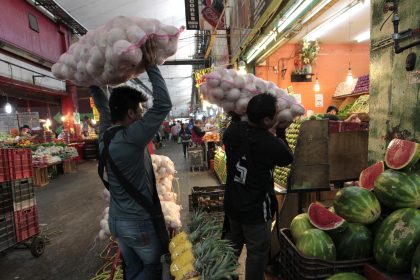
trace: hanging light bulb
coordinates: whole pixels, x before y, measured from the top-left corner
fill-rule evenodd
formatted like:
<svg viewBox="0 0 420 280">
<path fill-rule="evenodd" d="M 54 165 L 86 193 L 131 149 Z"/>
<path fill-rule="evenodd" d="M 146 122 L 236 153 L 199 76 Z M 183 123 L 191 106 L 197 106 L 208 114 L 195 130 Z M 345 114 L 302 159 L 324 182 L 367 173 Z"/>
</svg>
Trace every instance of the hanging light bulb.
<svg viewBox="0 0 420 280">
<path fill-rule="evenodd" d="M 93 125 L 97 125 L 95 124 L 97 123 L 95 119 L 92 119 L 91 122 Z"/>
<path fill-rule="evenodd" d="M 315 92 L 319 92 L 320 90 L 320 85 L 319 81 L 318 76 L 316 76 L 316 80 L 314 86 L 314 90 Z"/>
<path fill-rule="evenodd" d="M 236 71 L 239 73 L 237 74 L 243 75 L 247 74 L 246 67 L 246 66 L 245 62 L 241 60 L 242 61 L 239 61 L 238 65 L 238 69 L 240 70 Z"/>
<path fill-rule="evenodd" d="M 346 84 L 351 85 L 353 84 L 353 80 L 352 71 L 350 63 L 349 64 L 348 73 L 346 79 Z"/>
<path fill-rule="evenodd" d="M 66 119 L 66 117 L 64 116 L 63 117 L 62 115 L 61 120 L 63 123 Z"/>
<path fill-rule="evenodd" d="M 46 130 L 49 130 L 51 125 L 51 120 L 48 118 L 45 123 L 44 128 L 45 126 Z"/>
<path fill-rule="evenodd" d="M 5 106 L 5 112 L 8 114 L 12 113 L 13 108 L 12 107 L 10 103 L 8 101 Z"/>
</svg>

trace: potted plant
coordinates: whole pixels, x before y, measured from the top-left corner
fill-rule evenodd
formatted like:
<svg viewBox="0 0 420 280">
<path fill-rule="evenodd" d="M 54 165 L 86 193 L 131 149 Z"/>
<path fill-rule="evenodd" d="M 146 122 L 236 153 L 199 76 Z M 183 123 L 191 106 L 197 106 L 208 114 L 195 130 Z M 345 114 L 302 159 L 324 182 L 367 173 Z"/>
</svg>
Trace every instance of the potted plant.
<svg viewBox="0 0 420 280">
<path fill-rule="evenodd" d="M 301 61 L 303 65 L 302 69 L 304 73 L 312 73 L 312 64 L 316 61 L 320 48 L 318 43 L 316 40 L 312 41 L 310 41 L 302 40 L 301 45 L 300 51 L 299 53 Z"/>
</svg>

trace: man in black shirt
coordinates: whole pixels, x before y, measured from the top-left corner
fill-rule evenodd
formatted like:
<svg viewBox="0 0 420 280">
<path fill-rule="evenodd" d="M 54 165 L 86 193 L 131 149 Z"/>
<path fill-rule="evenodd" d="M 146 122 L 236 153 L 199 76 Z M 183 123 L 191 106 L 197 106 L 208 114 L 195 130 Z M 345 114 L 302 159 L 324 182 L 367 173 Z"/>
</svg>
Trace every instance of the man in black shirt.
<svg viewBox="0 0 420 280">
<path fill-rule="evenodd" d="M 274 180 L 273 175 L 275 166 L 287 166 L 292 162 L 293 158 L 292 152 L 285 142 L 270 133 L 269 129 L 276 125 L 275 117 L 276 111 L 276 98 L 269 94 L 260 94 L 251 99 L 247 108 L 248 122 L 235 122 L 228 127 L 223 137 L 227 159 L 227 180 L 224 207 L 228 218 L 229 226 L 226 233 L 226 238 L 232 242 L 239 256 L 245 243 L 247 245 L 246 280 L 263 280 L 265 267 L 269 252 L 271 240 L 271 223 L 278 206 L 274 190 Z"/>
</svg>

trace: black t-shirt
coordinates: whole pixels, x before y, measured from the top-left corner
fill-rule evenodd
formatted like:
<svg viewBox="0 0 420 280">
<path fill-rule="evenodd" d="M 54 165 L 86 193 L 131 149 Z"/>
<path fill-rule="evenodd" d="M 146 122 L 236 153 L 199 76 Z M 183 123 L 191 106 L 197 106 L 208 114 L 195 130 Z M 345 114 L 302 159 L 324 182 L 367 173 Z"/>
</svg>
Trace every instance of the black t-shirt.
<svg viewBox="0 0 420 280">
<path fill-rule="evenodd" d="M 250 126 L 245 122 L 231 124 L 226 130 L 223 137 L 227 159 L 227 179 L 224 208 L 227 214 L 232 218 L 244 224 L 254 224 L 263 223 L 274 217 L 275 212 L 277 208 L 277 202 L 274 190 L 274 179 L 273 175 L 275 166 L 288 166 L 293 160 L 292 152 L 283 140 L 277 138 L 267 130 Z"/>
<path fill-rule="evenodd" d="M 339 119 L 336 115 L 330 114 L 329 115 L 328 113 L 324 115 L 324 119 L 327 119 L 333 121 L 339 121 Z"/>
</svg>

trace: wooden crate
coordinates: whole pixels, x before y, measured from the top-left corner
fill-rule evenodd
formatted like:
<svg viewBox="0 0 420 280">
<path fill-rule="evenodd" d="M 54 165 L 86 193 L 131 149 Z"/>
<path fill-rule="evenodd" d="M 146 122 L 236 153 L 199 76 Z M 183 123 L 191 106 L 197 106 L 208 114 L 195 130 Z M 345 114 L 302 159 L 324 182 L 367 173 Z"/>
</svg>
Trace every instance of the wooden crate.
<svg viewBox="0 0 420 280">
<path fill-rule="evenodd" d="M 73 173 L 76 171 L 76 163 L 74 159 L 66 159 L 68 160 L 63 160 L 63 172 L 64 174 Z"/>
<path fill-rule="evenodd" d="M 46 166 L 44 167 L 38 167 L 34 168 L 34 185 L 37 187 L 42 187 L 46 186 L 49 182 L 48 173 L 48 167 Z"/>
</svg>

